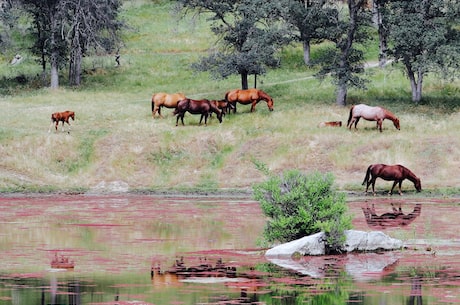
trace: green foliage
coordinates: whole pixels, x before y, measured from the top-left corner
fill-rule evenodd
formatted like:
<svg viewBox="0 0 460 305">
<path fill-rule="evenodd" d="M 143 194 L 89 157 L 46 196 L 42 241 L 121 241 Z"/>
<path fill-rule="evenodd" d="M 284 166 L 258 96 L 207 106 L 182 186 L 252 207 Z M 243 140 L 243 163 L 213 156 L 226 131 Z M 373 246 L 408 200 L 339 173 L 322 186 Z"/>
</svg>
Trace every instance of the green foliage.
<svg viewBox="0 0 460 305">
<path fill-rule="evenodd" d="M 327 238 L 326 243 L 329 252 L 339 251 L 344 239 L 344 230 L 351 229 L 351 216 L 346 214 L 347 210 L 344 194 L 336 192 L 332 189 L 334 178 L 331 173 L 324 174 L 317 172 L 306 175 L 297 170 L 288 170 L 281 176 L 272 176 L 266 181 L 254 186 L 254 198 L 259 201 L 264 214 L 269 217 L 264 233 L 265 238 L 269 241 L 287 242 L 293 240 L 322 231 L 326 233 Z"/>
<path fill-rule="evenodd" d="M 190 10 L 211 15 L 211 30 L 217 36 L 220 43 L 220 48 L 209 55 L 202 58 L 192 66 L 196 71 L 210 71 L 217 78 L 226 78 L 232 75 L 241 75 L 242 88 L 248 88 L 248 75 L 260 75 L 266 73 L 266 67 L 278 68 L 280 63 L 277 54 L 278 50 L 289 42 L 286 29 L 278 21 L 279 11 L 278 2 L 256 1 L 244 1 L 212 2 L 200 0 L 180 0 L 179 3 L 183 6 L 185 11 Z"/>
</svg>

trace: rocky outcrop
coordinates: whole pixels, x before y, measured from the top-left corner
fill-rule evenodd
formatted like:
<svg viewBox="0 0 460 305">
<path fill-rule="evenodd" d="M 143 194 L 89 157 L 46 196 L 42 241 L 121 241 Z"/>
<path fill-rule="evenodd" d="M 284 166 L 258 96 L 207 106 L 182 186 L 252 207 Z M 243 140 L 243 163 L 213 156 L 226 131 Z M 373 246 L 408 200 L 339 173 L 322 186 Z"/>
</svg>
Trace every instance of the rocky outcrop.
<svg viewBox="0 0 460 305">
<path fill-rule="evenodd" d="M 349 255 L 324 256 L 325 252 L 325 245 L 324 241 L 325 235 L 323 232 L 315 234 L 277 246 L 268 250 L 265 255 L 269 261 L 283 268 L 293 270 L 299 273 L 313 277 L 320 278 L 327 275 L 326 269 L 339 269 L 341 268 L 356 279 L 365 281 L 377 278 L 392 270 L 398 262 L 400 253 L 388 251 L 402 248 L 403 244 L 401 240 L 392 238 L 380 231 L 366 232 L 354 230 L 345 231 L 346 241 L 341 249 Z M 386 250 L 386 253 L 372 253 L 382 250 Z"/>
<path fill-rule="evenodd" d="M 390 250 L 400 249 L 403 245 L 402 241 L 397 239 L 392 238 L 380 231 L 367 232 L 354 230 L 345 231 L 346 240 L 342 249 L 344 252 L 363 251 Z M 265 254 L 266 257 L 290 257 L 294 254 L 307 255 L 325 255 L 325 232 L 320 232 L 300 239 L 276 246 L 268 250 Z"/>
</svg>

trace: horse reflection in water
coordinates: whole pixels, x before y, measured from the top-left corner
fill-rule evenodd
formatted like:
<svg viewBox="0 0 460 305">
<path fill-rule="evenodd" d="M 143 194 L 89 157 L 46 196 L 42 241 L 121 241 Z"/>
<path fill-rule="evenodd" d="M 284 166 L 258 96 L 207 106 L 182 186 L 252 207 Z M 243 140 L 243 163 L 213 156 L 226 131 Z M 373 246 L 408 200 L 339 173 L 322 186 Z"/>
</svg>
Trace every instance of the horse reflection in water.
<svg viewBox="0 0 460 305">
<path fill-rule="evenodd" d="M 367 206 L 362 208 L 366 221 L 369 227 L 374 227 L 384 229 L 388 227 L 392 227 L 405 226 L 409 224 L 415 220 L 421 213 L 421 204 L 416 204 L 412 212 L 408 214 L 405 214 L 402 212 L 401 203 L 397 209 L 392 202 L 392 212 L 388 212 L 377 216 L 374 205 L 373 203 L 371 207 Z"/>
</svg>

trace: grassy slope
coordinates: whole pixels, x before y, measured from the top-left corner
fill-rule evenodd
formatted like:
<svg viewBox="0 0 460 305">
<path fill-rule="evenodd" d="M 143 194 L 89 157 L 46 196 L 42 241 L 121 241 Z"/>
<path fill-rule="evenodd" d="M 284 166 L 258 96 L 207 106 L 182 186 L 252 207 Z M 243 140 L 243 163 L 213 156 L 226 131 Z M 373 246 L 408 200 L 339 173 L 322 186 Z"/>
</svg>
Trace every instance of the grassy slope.
<svg viewBox="0 0 460 305">
<path fill-rule="evenodd" d="M 301 49 L 294 45 L 283 52 L 283 67 L 259 78 L 258 87 L 272 95 L 275 101 L 275 112 L 269 112 L 264 102 L 258 104 L 256 113 L 249 113 L 249 106 L 239 106 L 238 114 L 226 116 L 220 125 L 214 118 L 207 127 L 198 126 L 199 116 L 185 115 L 185 126 L 176 127 L 172 110 L 164 109 L 165 119 L 151 119 L 150 100 L 152 93 L 160 91 L 180 91 L 193 98 L 222 98 L 227 90 L 240 87 L 239 77 L 213 81 L 206 73 L 195 74 L 188 66 L 216 42 L 203 19 L 179 20 L 171 11 L 169 5 L 139 1 L 128 1 L 125 16 L 134 30 L 126 34 L 126 46 L 121 52 L 122 66 L 115 68 L 113 57 L 87 58 L 83 88 L 77 90 L 65 89 L 54 91 L 15 87 L 10 90 L 16 94 L 1 97 L 0 130 L 0 189 L 5 191 L 24 190 L 57 190 L 88 189 L 119 181 L 133 190 L 149 190 L 199 188 L 211 189 L 224 188 L 237 189 L 246 188 L 266 178 L 256 168 L 254 161 L 263 163 L 277 173 L 292 167 L 306 172 L 316 170 L 333 172 L 339 188 L 346 190 L 362 190 L 361 184 L 365 170 L 370 163 L 401 163 L 412 169 L 422 180 L 422 187 L 432 190 L 448 188 L 455 193 L 460 185 L 460 138 L 458 132 L 460 125 L 459 101 L 460 81 L 447 83 L 430 76 L 424 83 L 424 102 L 416 106 L 410 102 L 409 84 L 397 67 L 388 66 L 385 70 L 373 69 L 368 91 L 350 91 L 349 104 L 363 102 L 387 107 L 401 118 L 401 132 L 394 129 L 390 121 L 385 121 L 383 134 L 374 129 L 375 123 L 360 121 L 358 131 L 350 131 L 345 128 L 317 128 L 321 121 L 340 120 L 346 124 L 348 108 L 334 106 L 334 88 L 328 81 L 320 82 L 310 76 L 315 72 L 303 67 Z M 71 134 L 48 132 L 50 113 L 73 109 L 77 115 Z M 35 63 L 27 57 L 21 66 L 11 67 L 4 58 L 0 63 L 5 75 L 27 73 Z M 378 181 L 377 189 L 389 189 L 390 184 Z M 408 181 L 403 184 L 405 190 L 414 190 Z"/>
</svg>

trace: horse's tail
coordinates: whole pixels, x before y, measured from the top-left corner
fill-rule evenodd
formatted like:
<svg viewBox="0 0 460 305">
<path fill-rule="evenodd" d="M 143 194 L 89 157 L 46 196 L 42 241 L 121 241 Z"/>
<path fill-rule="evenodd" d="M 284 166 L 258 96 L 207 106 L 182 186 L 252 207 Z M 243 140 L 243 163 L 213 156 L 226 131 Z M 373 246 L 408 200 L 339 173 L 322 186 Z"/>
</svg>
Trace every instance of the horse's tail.
<svg viewBox="0 0 460 305">
<path fill-rule="evenodd" d="M 372 165 L 370 165 L 367 170 L 366 173 L 364 180 L 362 184 L 362 185 L 366 185 L 364 184 L 368 183 L 370 177 Z"/>
<path fill-rule="evenodd" d="M 228 98 L 230 91 L 229 91 L 227 92 L 226 92 L 225 96 L 225 100 L 228 104 L 229 101 Z"/>
<path fill-rule="evenodd" d="M 353 113 L 353 111 L 354 105 L 352 105 L 351 109 L 350 107 L 349 117 L 347 122 L 347 126 L 348 128 L 352 119 Z"/>
</svg>

